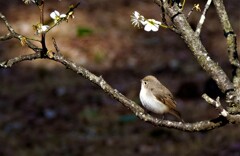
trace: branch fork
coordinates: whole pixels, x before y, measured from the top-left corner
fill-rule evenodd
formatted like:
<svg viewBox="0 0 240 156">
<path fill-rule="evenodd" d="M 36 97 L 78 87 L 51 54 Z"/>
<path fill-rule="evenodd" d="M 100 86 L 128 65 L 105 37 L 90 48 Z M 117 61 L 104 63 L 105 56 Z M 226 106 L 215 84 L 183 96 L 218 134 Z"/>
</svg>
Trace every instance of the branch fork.
<svg viewBox="0 0 240 156">
<path fill-rule="evenodd" d="M 215 107 L 219 112 L 220 110 L 220 115 L 224 116 L 222 117 L 227 117 L 229 114 L 227 110 L 225 110 L 221 104 L 220 99 L 219 97 L 215 98 L 217 99 L 215 100 L 211 98 L 206 94 L 203 94 L 202 96 L 206 102 L 210 104 Z"/>
</svg>

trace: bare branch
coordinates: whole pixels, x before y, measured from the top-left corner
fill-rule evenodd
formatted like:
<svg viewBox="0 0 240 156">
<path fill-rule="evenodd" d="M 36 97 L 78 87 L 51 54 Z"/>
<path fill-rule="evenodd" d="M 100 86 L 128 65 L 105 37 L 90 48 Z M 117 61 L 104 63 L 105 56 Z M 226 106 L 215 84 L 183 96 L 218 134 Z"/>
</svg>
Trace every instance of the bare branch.
<svg viewBox="0 0 240 156">
<path fill-rule="evenodd" d="M 219 110 L 221 115 L 225 117 L 227 117 L 229 114 L 223 107 L 220 102 L 220 98 L 218 96 L 216 100 L 214 100 L 207 95 L 208 94 L 203 94 L 202 96 L 205 100 L 207 102 L 212 105 L 218 110 Z"/>
<path fill-rule="evenodd" d="M 10 34 L 12 33 L 9 33 L 3 36 L 0 36 L 0 41 L 3 41 L 8 40 L 14 37 Z"/>
<path fill-rule="evenodd" d="M 238 123 L 239 125 L 240 121 L 240 115 L 237 114 L 233 115 L 229 113 L 226 109 L 224 109 L 220 102 L 220 98 L 219 97 L 215 100 L 214 100 L 207 95 L 208 94 L 203 94 L 202 96 L 205 100 L 207 102 L 212 105 L 218 110 L 220 111 L 220 114 L 223 118 L 221 120 L 226 123 L 231 123 L 235 124 Z"/>
<path fill-rule="evenodd" d="M 100 75 L 99 77 L 95 75 L 86 69 L 69 60 L 65 58 L 59 53 L 54 53 L 53 57 L 51 58 L 43 58 L 53 60 L 62 64 L 69 69 L 84 77 L 100 87 L 108 94 L 112 97 L 117 100 L 132 111 L 138 117 L 142 120 L 146 122 L 148 122 L 156 126 L 159 126 L 164 127 L 173 128 L 185 131 L 206 131 L 211 130 L 215 128 L 220 127 L 226 124 L 227 123 L 222 122 L 222 120 L 217 118 L 213 120 L 209 121 L 204 121 L 193 123 L 186 123 L 171 121 L 158 119 L 146 113 L 143 108 L 123 95 L 115 89 L 113 89 Z M 5 68 L 11 67 L 13 65 L 20 62 L 28 60 L 41 59 L 42 59 L 42 57 L 40 53 L 34 53 L 34 54 L 19 56 L 4 62 L 0 63 L 0 67 Z"/>
<path fill-rule="evenodd" d="M 40 53 L 33 53 L 35 54 L 23 55 L 7 60 L 8 61 L 4 61 L 0 63 L 0 67 L 4 68 L 8 68 L 17 63 L 28 60 L 32 60 L 36 59 L 41 58 L 40 55 Z"/>
<path fill-rule="evenodd" d="M 15 32 L 14 30 L 8 22 L 5 16 L 1 13 L 0 14 L 0 18 L 5 24 L 9 31 L 9 33 L 3 36 L 0 36 L 0 41 L 2 41 L 10 39 L 15 38 L 21 41 L 23 37 L 26 38 L 26 45 L 34 51 L 36 52 L 40 52 L 43 50 L 39 48 L 36 45 L 31 42 L 29 38 L 26 37 Z"/>
<path fill-rule="evenodd" d="M 208 53 L 200 40 L 201 39 L 197 36 L 195 34 L 188 22 L 185 16 L 185 15 L 180 12 L 178 7 L 170 7 L 172 8 L 167 7 L 166 1 L 162 4 L 161 1 L 159 0 L 155 0 L 155 2 L 159 5 L 163 4 L 162 5 L 165 7 L 166 12 L 168 15 L 172 20 L 174 24 L 180 33 L 181 36 L 192 52 L 193 54 L 196 58 L 198 62 L 205 71 L 211 75 L 211 76 L 216 82 L 219 87 L 222 91 L 224 93 L 229 90 L 233 89 L 233 85 L 225 73 L 218 64 L 213 61 L 208 55 Z"/>
<path fill-rule="evenodd" d="M 77 3 L 77 4 L 70 6 L 70 7 L 66 14 L 66 18 L 62 18 L 48 28 L 48 30 L 44 33 L 47 33 L 48 32 L 56 26 L 60 24 L 61 22 L 65 20 L 68 21 L 68 20 L 71 16 L 73 19 L 74 15 L 73 17 L 74 12 L 74 8 L 75 10 L 80 4 L 80 2 Z"/>
<path fill-rule="evenodd" d="M 14 34 L 15 33 L 13 29 L 10 25 L 6 19 L 6 18 L 0 11 L 0 19 L 4 22 L 8 29 L 11 34 Z"/>
<path fill-rule="evenodd" d="M 199 8 L 199 4 L 194 4 L 194 5 L 187 15 L 186 19 L 188 19 L 195 9 L 197 11 L 201 11 L 200 6 Z"/>
<path fill-rule="evenodd" d="M 46 37 L 45 39 L 46 35 L 45 32 L 43 33 L 41 33 L 41 42 L 42 48 L 41 55 L 44 56 L 47 52 L 48 50 L 46 46 L 46 39 L 45 41 Z M 43 24 L 44 22 L 44 10 L 45 6 L 44 8 L 45 5 L 44 0 L 42 0 L 42 4 L 43 5 L 39 6 L 40 10 L 40 23 Z"/>
<path fill-rule="evenodd" d="M 224 35 L 226 38 L 227 42 L 228 54 L 229 60 L 231 64 L 233 67 L 233 77 L 234 93 L 232 92 L 228 94 L 231 95 L 227 97 L 228 99 L 229 104 L 232 108 L 233 105 L 235 107 L 237 104 L 239 108 L 240 106 L 240 98 L 239 100 L 240 94 L 240 64 L 237 49 L 237 39 L 233 29 L 229 21 L 229 19 L 225 8 L 223 2 L 223 0 L 213 0 L 214 4 L 216 9 L 224 31 Z M 238 108 L 233 112 L 239 112 L 240 109 Z"/>
<path fill-rule="evenodd" d="M 213 0 L 208 0 L 204 8 L 204 10 L 198 23 L 195 33 L 196 36 L 199 36 L 200 35 L 202 26 L 205 20 L 206 14 L 207 11 L 212 1 Z"/>
<path fill-rule="evenodd" d="M 223 0 L 213 0 L 215 6 L 219 17 L 223 28 L 224 30 L 224 35 L 227 39 L 228 52 L 229 56 L 230 63 L 234 66 L 238 68 L 240 68 L 240 65 L 238 57 L 237 48 L 236 34 L 235 34 L 233 29 L 229 21 L 229 19 L 225 8 L 223 2 Z"/>
<path fill-rule="evenodd" d="M 53 44 L 57 53 L 61 52 L 60 51 L 56 42 L 55 38 L 52 38 L 53 42 Z"/>
</svg>

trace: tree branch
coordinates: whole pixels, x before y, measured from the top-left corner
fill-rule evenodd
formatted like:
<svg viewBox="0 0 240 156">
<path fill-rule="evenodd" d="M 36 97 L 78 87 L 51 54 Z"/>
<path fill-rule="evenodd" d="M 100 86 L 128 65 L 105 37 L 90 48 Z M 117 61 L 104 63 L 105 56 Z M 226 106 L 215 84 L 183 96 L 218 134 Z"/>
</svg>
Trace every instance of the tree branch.
<svg viewBox="0 0 240 156">
<path fill-rule="evenodd" d="M 204 10 L 201 16 L 196 29 L 195 34 L 197 36 L 199 36 L 201 32 L 201 29 L 206 17 L 206 13 L 208 9 L 209 8 L 212 1 L 213 0 L 208 0 L 204 8 Z"/>
<path fill-rule="evenodd" d="M 4 61 L 0 63 L 0 67 L 4 68 L 8 68 L 17 63 L 28 60 L 32 60 L 41 58 L 39 51 L 38 53 L 31 54 L 27 55 L 23 55 L 13 58 L 10 59 L 6 61 Z"/>
<path fill-rule="evenodd" d="M 0 41 L 3 41 L 8 40 L 14 37 L 10 34 L 12 33 L 8 33 L 8 34 L 1 36 L 0 37 Z"/>
<path fill-rule="evenodd" d="M 36 52 L 40 52 L 43 50 L 39 48 L 28 39 L 27 39 L 28 38 L 15 32 L 14 30 L 8 22 L 5 16 L 0 12 L 0 19 L 4 22 L 6 26 L 9 31 L 9 33 L 3 36 L 0 36 L 0 41 L 3 41 L 8 40 L 14 38 L 15 38 L 21 41 L 23 38 L 27 38 L 26 39 L 26 45 L 34 51 Z"/>
<path fill-rule="evenodd" d="M 238 57 L 237 48 L 237 43 L 236 34 L 235 34 L 230 22 L 225 8 L 223 2 L 223 0 L 213 0 L 214 4 L 218 14 L 220 20 L 224 31 L 224 35 L 226 38 L 227 39 L 228 53 L 230 63 L 237 68 L 240 68 L 240 65 Z"/>
<path fill-rule="evenodd" d="M 45 32 L 41 34 L 41 42 L 42 48 L 41 55 L 44 56 L 45 56 L 48 50 L 46 46 L 45 35 L 46 35 Z M 42 3 L 40 7 L 39 5 L 40 11 L 40 22 L 43 26 L 44 22 L 44 4 L 45 6 L 44 0 L 42 0 Z"/>
<path fill-rule="evenodd" d="M 162 4 L 165 8 L 166 12 L 168 15 L 172 20 L 174 24 L 179 31 L 181 36 L 184 40 L 201 66 L 208 74 L 210 74 L 213 79 L 214 79 L 221 90 L 224 93 L 229 90 L 233 89 L 233 85 L 225 73 L 218 64 L 213 61 L 208 55 L 208 53 L 200 40 L 201 39 L 197 36 L 195 34 L 188 22 L 185 16 L 185 15 L 180 12 L 179 13 L 179 8 L 175 6 L 169 8 L 166 1 Z M 155 0 L 155 3 L 158 3 L 158 5 L 162 5 L 160 0 Z"/>
<path fill-rule="evenodd" d="M 221 114 L 220 118 L 222 115 L 222 121 L 225 121 L 226 123 L 230 122 L 228 123 L 234 123 L 232 124 L 239 123 L 240 123 L 240 115 L 232 115 L 225 109 L 223 107 L 220 102 L 220 98 L 218 96 L 216 100 L 214 100 L 207 95 L 208 94 L 203 94 L 202 96 L 205 100 L 207 102 L 212 105 L 218 110 L 220 111 L 220 116 Z"/>
<path fill-rule="evenodd" d="M 6 18 L 0 11 L 0 18 L 5 24 L 11 34 L 14 34 L 15 33 L 13 29 L 10 25 L 6 19 Z"/>
<path fill-rule="evenodd" d="M 229 114 L 223 107 L 220 102 L 220 98 L 218 96 L 216 100 L 214 100 L 207 95 L 208 94 L 203 94 L 202 96 L 205 100 L 207 102 L 212 105 L 218 110 L 219 110 L 221 115 L 225 117 L 227 117 Z"/>
<path fill-rule="evenodd" d="M 237 47 L 237 39 L 233 29 L 229 21 L 229 19 L 225 8 L 222 0 L 213 0 L 214 4 L 218 14 L 219 18 L 221 22 L 222 27 L 224 31 L 224 36 L 226 37 L 227 43 L 228 54 L 229 60 L 233 68 L 233 83 L 235 91 L 234 93 L 228 93 L 232 95 L 227 97 L 229 97 L 228 101 L 231 107 L 232 107 L 231 110 L 232 113 L 236 113 L 240 112 L 240 98 L 239 100 L 240 94 L 240 64 L 238 56 Z"/>
<path fill-rule="evenodd" d="M 129 109 L 138 117 L 142 120 L 146 122 L 148 122 L 156 126 L 166 127 L 169 128 L 173 128 L 184 131 L 188 131 L 192 132 L 197 131 L 206 131 L 211 130 L 218 127 L 224 126 L 226 123 L 222 121 L 219 117 L 215 119 L 208 121 L 203 121 L 192 123 L 186 123 L 164 120 L 162 120 L 154 117 L 148 114 L 144 111 L 144 109 L 134 102 L 126 97 L 117 90 L 112 88 L 101 76 L 97 76 L 81 66 L 63 57 L 60 53 L 56 52 L 55 54 L 54 52 L 53 58 L 43 58 L 53 60 L 62 64 L 67 68 L 80 75 L 89 80 L 100 87 L 109 95 L 118 101 Z M 8 68 L 17 63 L 28 60 L 41 59 L 42 59 L 42 57 L 40 53 L 33 53 L 35 54 L 25 55 L 19 56 L 6 61 L 0 63 L 0 67 L 4 68 Z"/>
</svg>

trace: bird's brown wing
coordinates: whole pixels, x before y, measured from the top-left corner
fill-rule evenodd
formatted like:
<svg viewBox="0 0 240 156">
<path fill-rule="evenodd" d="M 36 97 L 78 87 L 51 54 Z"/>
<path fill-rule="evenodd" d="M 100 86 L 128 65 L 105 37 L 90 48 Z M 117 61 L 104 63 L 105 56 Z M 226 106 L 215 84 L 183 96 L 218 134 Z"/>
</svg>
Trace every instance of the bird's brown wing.
<svg viewBox="0 0 240 156">
<path fill-rule="evenodd" d="M 180 121 L 185 122 L 181 119 L 181 115 L 176 109 L 176 103 L 174 99 L 173 100 L 173 95 L 171 93 L 167 88 L 163 91 L 161 89 L 160 93 L 158 89 L 158 91 L 154 91 L 154 88 L 151 88 L 152 91 L 154 95 L 158 100 L 162 102 L 166 105 L 167 105 L 169 109 L 169 113 L 177 117 Z"/>
<path fill-rule="evenodd" d="M 171 91 L 166 90 L 168 91 L 165 90 L 165 92 L 159 92 L 159 89 L 158 92 L 153 90 L 152 90 L 154 95 L 157 99 L 165 104 L 170 108 L 168 109 L 176 109 L 176 102 L 174 101 L 173 96 L 170 92 Z"/>
</svg>

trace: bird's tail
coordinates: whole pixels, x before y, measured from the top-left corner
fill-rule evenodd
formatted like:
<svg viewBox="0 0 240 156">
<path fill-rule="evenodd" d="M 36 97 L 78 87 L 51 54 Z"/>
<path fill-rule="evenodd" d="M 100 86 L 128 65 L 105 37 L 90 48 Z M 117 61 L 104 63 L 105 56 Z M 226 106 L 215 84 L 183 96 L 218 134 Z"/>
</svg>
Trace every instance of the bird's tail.
<svg viewBox="0 0 240 156">
<path fill-rule="evenodd" d="M 170 108 L 169 113 L 173 115 L 181 121 L 184 122 L 184 120 L 182 118 L 180 113 L 175 109 L 171 109 Z"/>
</svg>

